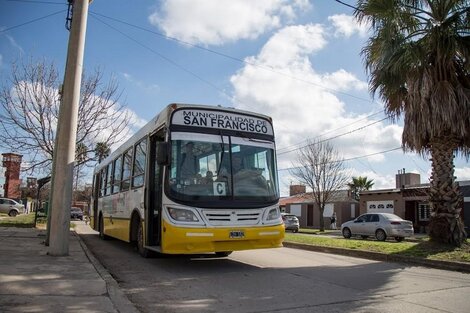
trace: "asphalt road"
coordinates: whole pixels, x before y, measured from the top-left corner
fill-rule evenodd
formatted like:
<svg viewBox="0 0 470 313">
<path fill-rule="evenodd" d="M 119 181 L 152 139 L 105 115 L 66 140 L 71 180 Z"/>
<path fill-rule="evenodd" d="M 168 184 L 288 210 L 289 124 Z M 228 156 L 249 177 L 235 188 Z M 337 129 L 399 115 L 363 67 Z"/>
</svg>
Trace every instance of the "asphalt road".
<svg viewBox="0 0 470 313">
<path fill-rule="evenodd" d="M 285 248 L 234 252 L 229 258 L 215 258 L 211 255 L 183 256 L 170 256 L 159 258 L 145 259 L 139 256 L 129 244 L 114 240 L 104 241 L 99 239 L 96 233 L 88 231 L 81 223 L 77 228 L 87 246 L 114 277 L 128 298 L 143 312 L 342 312 L 427 312 L 470 312 L 470 275 L 455 272 L 391 263 Z"/>
</svg>

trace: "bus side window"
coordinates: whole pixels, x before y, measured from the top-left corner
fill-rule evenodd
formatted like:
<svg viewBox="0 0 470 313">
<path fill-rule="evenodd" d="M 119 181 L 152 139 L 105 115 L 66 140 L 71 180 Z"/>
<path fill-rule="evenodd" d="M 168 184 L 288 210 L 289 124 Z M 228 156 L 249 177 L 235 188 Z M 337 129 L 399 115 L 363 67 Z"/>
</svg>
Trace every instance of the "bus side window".
<svg viewBox="0 0 470 313">
<path fill-rule="evenodd" d="M 130 183 L 131 170 L 132 162 L 132 149 L 128 149 L 124 154 L 123 159 L 122 175 L 122 179 L 121 190 L 124 191 L 129 189 Z"/>
<path fill-rule="evenodd" d="M 99 189 L 100 187 L 100 197 L 104 196 L 105 195 L 106 179 L 106 168 L 103 168 L 100 173 L 100 184 Z"/>
<path fill-rule="evenodd" d="M 110 195 L 111 194 L 112 178 L 112 167 L 113 163 L 109 163 L 107 167 L 107 172 L 106 187 L 106 191 L 105 189 L 106 195 Z"/>
<path fill-rule="evenodd" d="M 114 160 L 113 173 L 114 180 L 113 178 L 113 180 L 112 193 L 116 193 L 120 191 L 121 178 L 122 168 L 122 156 L 119 156 L 118 158 Z"/>
<path fill-rule="evenodd" d="M 146 164 L 147 141 L 146 137 L 135 146 L 135 152 L 134 159 L 133 168 L 132 187 L 138 187 L 143 186 L 144 182 L 144 171 Z"/>
</svg>

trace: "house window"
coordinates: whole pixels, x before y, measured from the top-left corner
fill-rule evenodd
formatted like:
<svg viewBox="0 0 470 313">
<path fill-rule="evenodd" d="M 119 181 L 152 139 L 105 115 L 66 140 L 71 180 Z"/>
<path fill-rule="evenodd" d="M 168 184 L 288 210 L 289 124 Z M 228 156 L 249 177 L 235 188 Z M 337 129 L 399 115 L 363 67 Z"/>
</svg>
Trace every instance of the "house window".
<svg viewBox="0 0 470 313">
<path fill-rule="evenodd" d="M 369 206 L 369 209 L 376 209 L 376 206 L 377 205 L 373 204 Z"/>
<path fill-rule="evenodd" d="M 387 204 L 386 207 L 387 209 L 391 209 L 389 208 L 393 209 L 394 208 L 393 204 Z"/>
<path fill-rule="evenodd" d="M 385 208 L 384 204 L 379 204 L 378 207 L 378 209 L 384 209 Z"/>
<path fill-rule="evenodd" d="M 431 212 L 430 205 L 425 203 L 420 203 L 418 206 L 418 216 L 420 221 L 429 221 Z"/>
</svg>

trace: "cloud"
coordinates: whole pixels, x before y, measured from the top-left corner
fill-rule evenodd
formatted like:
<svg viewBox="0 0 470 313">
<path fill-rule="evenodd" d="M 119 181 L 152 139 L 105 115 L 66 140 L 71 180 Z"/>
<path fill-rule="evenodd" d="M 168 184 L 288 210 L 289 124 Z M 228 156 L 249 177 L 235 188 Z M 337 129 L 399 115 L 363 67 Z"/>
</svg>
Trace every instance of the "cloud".
<svg viewBox="0 0 470 313">
<path fill-rule="evenodd" d="M 334 36 L 337 37 L 343 37 L 350 38 L 353 34 L 358 33 L 360 37 L 366 37 L 369 29 L 369 24 L 365 23 L 366 22 L 359 24 L 352 15 L 340 14 L 338 15 L 329 16 L 328 19 L 332 24 L 335 29 Z"/>
<path fill-rule="evenodd" d="M 298 11 L 304 11 L 310 8 L 309 0 L 259 0 L 255 1 L 249 0 L 164 0 L 159 8 L 149 16 L 150 23 L 162 29 L 166 35 L 188 42 L 196 44 L 219 45 L 229 42 L 234 42 L 240 39 L 255 39 L 266 32 L 280 27 L 294 20 Z"/>
<path fill-rule="evenodd" d="M 18 49 L 21 55 L 24 55 L 24 50 L 16 41 L 13 37 L 9 35 L 5 35 L 7 39 L 8 39 L 10 43 L 14 48 Z"/>
<path fill-rule="evenodd" d="M 455 176 L 456 176 L 458 181 L 469 180 L 470 180 L 470 167 L 464 167 L 460 168 L 455 168 Z"/>
<path fill-rule="evenodd" d="M 279 169 L 293 167 L 292 162 L 295 158 L 295 149 L 306 144 L 306 139 L 329 139 L 339 134 L 350 132 L 347 136 L 339 136 L 331 141 L 345 159 L 379 152 L 401 146 L 401 127 L 394 125 L 387 125 L 388 120 L 373 119 L 367 118 L 368 113 L 360 114 L 347 113 L 346 104 L 338 98 L 335 91 L 364 91 L 367 85 L 353 74 L 341 69 L 331 73 L 319 73 L 312 63 L 316 53 L 325 48 L 327 44 L 325 28 L 317 23 L 306 25 L 289 26 L 279 30 L 272 36 L 256 56 L 246 58 L 246 65 L 230 78 L 234 90 L 233 105 L 238 108 L 267 114 L 273 118 L 277 141 Z M 383 162 L 385 157 L 382 153 L 367 158 L 371 162 Z M 387 184 L 384 178 L 383 185 Z"/>
<path fill-rule="evenodd" d="M 135 78 L 131 75 L 127 73 L 122 73 L 122 75 L 127 81 L 141 89 L 142 89 L 147 92 L 159 92 L 160 90 L 160 86 L 157 84 L 150 84 L 142 81 Z"/>
</svg>

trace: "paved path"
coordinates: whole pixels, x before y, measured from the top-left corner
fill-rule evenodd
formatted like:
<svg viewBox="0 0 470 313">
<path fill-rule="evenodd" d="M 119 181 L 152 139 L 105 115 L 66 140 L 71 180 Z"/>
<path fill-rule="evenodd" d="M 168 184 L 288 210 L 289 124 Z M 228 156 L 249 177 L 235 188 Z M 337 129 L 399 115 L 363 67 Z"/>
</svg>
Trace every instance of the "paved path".
<svg viewBox="0 0 470 313">
<path fill-rule="evenodd" d="M 115 282 L 106 270 L 97 262 L 77 235 L 72 232 L 70 234 L 69 256 L 59 257 L 54 257 L 47 255 L 47 248 L 44 244 L 45 236 L 45 231 L 29 228 L 8 228 L 0 227 L 0 312 L 133 312 L 138 312 L 120 290 Z"/>
</svg>

